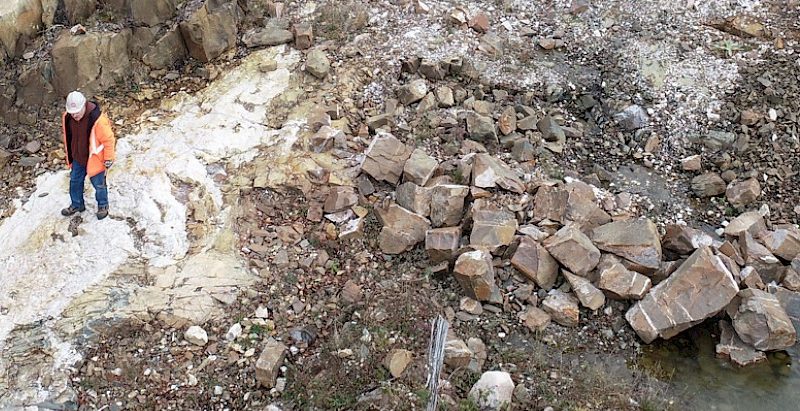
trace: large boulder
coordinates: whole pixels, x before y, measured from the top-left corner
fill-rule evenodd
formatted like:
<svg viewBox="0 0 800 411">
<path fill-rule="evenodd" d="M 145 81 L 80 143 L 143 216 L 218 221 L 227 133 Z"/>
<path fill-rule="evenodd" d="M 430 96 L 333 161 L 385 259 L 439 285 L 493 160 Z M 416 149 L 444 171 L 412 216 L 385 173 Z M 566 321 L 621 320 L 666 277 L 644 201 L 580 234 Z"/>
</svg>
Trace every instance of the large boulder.
<svg viewBox="0 0 800 411">
<path fill-rule="evenodd" d="M 507 211 L 479 210 L 473 211 L 473 226 L 470 237 L 470 243 L 473 247 L 485 249 L 493 251 L 500 247 L 509 245 L 513 241 L 518 225 L 516 217 L 511 213 Z"/>
<path fill-rule="evenodd" d="M 21 55 L 25 44 L 37 34 L 41 29 L 43 22 L 43 10 L 41 0 L 5 0 L 0 2 L 0 62 Z"/>
<path fill-rule="evenodd" d="M 558 231 L 552 236 L 545 240 L 543 245 L 552 256 L 572 272 L 579 275 L 584 276 L 596 267 L 600 260 L 601 253 L 588 237 L 575 227 L 569 226 L 565 226 Z"/>
<path fill-rule="evenodd" d="M 456 261 L 453 274 L 456 279 L 469 297 L 479 301 L 489 301 L 493 294 L 497 293 L 497 287 L 495 283 L 495 274 L 491 254 L 483 250 L 477 250 L 461 254 Z"/>
<path fill-rule="evenodd" d="M 412 153 L 408 160 L 405 164 L 403 173 L 405 181 L 410 181 L 423 187 L 433 175 L 438 166 L 438 161 L 434 158 L 430 156 L 422 149 L 417 148 Z"/>
<path fill-rule="evenodd" d="M 472 174 L 472 184 L 477 187 L 482 188 L 492 188 L 498 186 L 509 191 L 521 194 L 525 191 L 525 187 L 515 172 L 500 160 L 488 154 L 476 154 L 474 160 Z"/>
<path fill-rule="evenodd" d="M 604 251 L 610 252 L 649 269 L 656 270 L 660 267 L 662 256 L 660 237 L 654 223 L 648 219 L 636 219 L 638 220 L 617 221 L 595 228 L 592 233 L 591 239 L 598 248 Z"/>
<path fill-rule="evenodd" d="M 413 150 L 392 135 L 387 133 L 381 133 L 375 137 L 369 146 L 366 151 L 364 160 L 362 164 L 362 170 L 377 180 L 381 180 L 396 185 L 403 173 L 404 165 L 411 155 Z"/>
<path fill-rule="evenodd" d="M 430 222 L 424 217 L 418 214 L 412 212 L 396 204 L 391 204 L 386 208 L 382 208 L 376 209 L 376 215 L 383 226 L 378 238 L 379 246 L 382 251 L 387 254 L 399 254 L 409 250 L 419 243 L 425 240 L 426 233 L 430 228 Z"/>
<path fill-rule="evenodd" d="M 733 315 L 733 326 L 741 340 L 761 351 L 780 350 L 793 346 L 796 340 L 796 331 L 789 317 L 777 298 L 773 295 L 757 289 L 746 289 L 739 292 L 738 296 L 741 300 L 738 307 Z"/>
<path fill-rule="evenodd" d="M 694 252 L 674 273 L 655 287 L 640 301 L 635 304 L 626 314 L 626 319 L 641 338 L 648 344 L 659 337 L 668 339 L 723 310 L 738 293 L 739 288 L 731 273 L 718 256 L 714 255 L 709 247 L 703 247 Z"/>
<path fill-rule="evenodd" d="M 615 263 L 601 271 L 598 283 L 599 288 L 609 292 L 611 296 L 620 299 L 634 299 L 638 300 L 642 299 L 651 288 L 652 284 L 649 278 L 636 272 L 629 270 L 619 263 Z"/>
<path fill-rule="evenodd" d="M 741 208 L 757 200 L 761 193 L 761 186 L 757 179 L 751 178 L 741 182 L 733 182 L 727 186 L 726 192 L 726 196 L 728 200 L 734 207 Z"/>
<path fill-rule="evenodd" d="M 433 190 L 431 188 L 421 187 L 412 182 L 407 182 L 398 186 L 396 190 L 396 201 L 399 205 L 420 215 L 427 217 L 431 215 L 431 199 Z M 447 224 L 451 225 L 455 224 Z"/>
<path fill-rule="evenodd" d="M 661 242 L 663 248 L 682 254 L 689 254 L 700 247 L 712 246 L 713 240 L 711 236 L 701 231 L 684 225 L 671 224 L 666 226 L 666 232 Z"/>
<path fill-rule="evenodd" d="M 578 224 L 583 231 L 605 224 L 612 222 L 611 216 L 600 208 L 593 188 L 589 185 L 580 181 L 570 181 L 564 188 L 568 195 L 566 207 L 566 219 Z"/>
<path fill-rule="evenodd" d="M 131 34 L 131 30 L 124 30 L 118 33 L 108 32 L 89 33 L 75 37 L 66 31 L 56 40 L 51 52 L 53 68 L 53 85 L 57 95 L 66 95 L 73 90 L 80 89 L 89 96 L 106 89 L 129 77 L 131 70 L 131 63 L 127 50 L 127 45 Z"/>
<path fill-rule="evenodd" d="M 559 187 L 543 186 L 538 189 L 534 198 L 533 221 L 538 222 L 547 219 L 558 222 L 563 223 L 566 218 L 568 199 L 569 201 L 569 193 L 565 190 Z"/>
<path fill-rule="evenodd" d="M 775 255 L 785 260 L 790 261 L 800 255 L 800 233 L 795 229 L 779 229 L 767 233 L 760 238 L 768 250 Z"/>
<path fill-rule="evenodd" d="M 204 62 L 211 61 L 236 45 L 238 30 L 237 25 L 239 17 L 239 10 L 236 0 L 218 0 L 214 1 L 208 1 L 184 21 L 180 23 L 180 29 L 191 57 Z"/>
<path fill-rule="evenodd" d="M 558 273 L 558 263 L 547 251 L 543 246 L 528 236 L 526 236 L 521 239 L 520 243 L 511 260 L 511 264 L 524 275 L 534 282 L 540 287 L 546 290 L 551 289 L 555 283 Z"/>
</svg>

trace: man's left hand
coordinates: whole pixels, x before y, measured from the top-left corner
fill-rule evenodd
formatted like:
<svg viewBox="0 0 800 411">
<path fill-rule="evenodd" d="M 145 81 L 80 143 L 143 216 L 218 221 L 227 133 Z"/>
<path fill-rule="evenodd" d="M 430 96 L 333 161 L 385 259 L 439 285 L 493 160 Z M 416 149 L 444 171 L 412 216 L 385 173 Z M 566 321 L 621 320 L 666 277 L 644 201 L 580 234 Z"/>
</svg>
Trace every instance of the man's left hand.
<svg viewBox="0 0 800 411">
<path fill-rule="evenodd" d="M 110 169 L 112 167 L 113 163 L 113 161 L 111 160 L 107 160 L 103 162 L 106 169 Z"/>
</svg>

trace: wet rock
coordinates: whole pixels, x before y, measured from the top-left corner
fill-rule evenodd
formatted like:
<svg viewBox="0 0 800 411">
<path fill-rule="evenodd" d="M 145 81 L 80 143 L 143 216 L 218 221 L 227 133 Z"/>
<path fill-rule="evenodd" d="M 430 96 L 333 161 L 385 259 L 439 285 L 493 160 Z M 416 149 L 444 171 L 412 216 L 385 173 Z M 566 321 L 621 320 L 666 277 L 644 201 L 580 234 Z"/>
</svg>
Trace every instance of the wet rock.
<svg viewBox="0 0 800 411">
<path fill-rule="evenodd" d="M 764 291 L 753 289 L 748 289 L 738 292 L 741 301 L 733 317 L 733 326 L 740 338 L 746 343 L 759 350 L 765 351 L 786 349 L 794 345 L 796 338 L 796 331 L 788 315 L 775 296 Z"/>
<path fill-rule="evenodd" d="M 684 225 L 670 224 L 666 228 L 666 232 L 662 240 L 662 248 L 670 250 L 685 255 L 693 252 L 697 249 L 702 247 L 711 246 L 713 241 L 711 236 L 699 230 Z"/>
<path fill-rule="evenodd" d="M 534 198 L 533 221 L 538 222 L 546 219 L 558 222 L 564 222 L 566 218 L 568 199 L 569 201 L 569 193 L 565 190 L 556 187 L 542 186 L 538 190 Z"/>
<path fill-rule="evenodd" d="M 494 121 L 491 117 L 485 116 L 475 113 L 469 113 L 466 118 L 467 130 L 469 138 L 476 141 L 484 142 L 497 141 L 497 136 Z"/>
<path fill-rule="evenodd" d="M 555 289 L 550 291 L 548 295 L 542 302 L 542 307 L 545 312 L 551 316 L 552 320 L 565 327 L 573 327 L 578 325 L 579 321 L 579 311 L 578 302 L 574 297 Z"/>
<path fill-rule="evenodd" d="M 569 226 L 565 226 L 546 240 L 543 245 L 553 257 L 572 272 L 579 275 L 585 275 L 598 265 L 600 258 L 600 252 L 584 233 L 576 228 Z"/>
<path fill-rule="evenodd" d="M 642 340 L 649 343 L 659 337 L 667 339 L 714 315 L 725 308 L 736 295 L 739 289 L 730 272 L 718 257 L 714 255 L 710 248 L 706 247 L 697 250 L 668 278 L 657 285 L 641 300 L 626 312 L 626 319 Z"/>
<path fill-rule="evenodd" d="M 702 170 L 702 161 L 700 155 L 694 155 L 683 158 L 681 161 L 681 166 L 684 171 L 698 171 Z"/>
<path fill-rule="evenodd" d="M 435 263 L 443 261 L 450 261 L 455 255 L 460 246 L 461 234 L 461 227 L 446 227 L 427 230 L 425 238 L 425 248 L 432 262 Z"/>
<path fill-rule="evenodd" d="M 385 357 L 384 366 L 389 370 L 391 375 L 395 378 L 400 378 L 413 358 L 413 352 L 403 349 L 394 349 Z"/>
<path fill-rule="evenodd" d="M 551 316 L 541 309 L 530 305 L 525 312 L 520 314 L 520 318 L 523 322 L 524 325 L 534 332 L 540 332 L 544 331 L 551 321 Z"/>
<path fill-rule="evenodd" d="M 425 240 L 425 234 L 430 228 L 430 222 L 424 217 L 408 210 L 395 204 L 392 204 L 387 208 L 376 209 L 376 213 L 379 220 L 383 225 L 378 238 L 379 246 L 382 251 L 387 254 L 399 254 L 409 250 L 419 243 Z"/>
<path fill-rule="evenodd" d="M 198 326 L 192 326 L 187 329 L 184 335 L 184 337 L 189 343 L 200 346 L 205 346 L 208 342 L 208 336 L 206 331 L 202 328 Z"/>
<path fill-rule="evenodd" d="M 791 261 L 800 255 L 800 231 L 793 229 L 777 229 L 774 231 L 767 231 L 761 238 L 761 240 L 768 250 L 773 254 L 787 261 Z"/>
<path fill-rule="evenodd" d="M 314 40 L 314 32 L 313 27 L 311 23 L 298 23 L 293 26 L 293 31 L 295 39 L 295 47 L 301 50 L 309 49 L 313 44 Z"/>
<path fill-rule="evenodd" d="M 605 304 L 605 295 L 598 289 L 587 279 L 573 274 L 563 270 L 563 274 L 569 283 L 573 291 L 576 295 L 583 306 L 592 310 L 597 310 Z"/>
<path fill-rule="evenodd" d="M 272 338 L 266 344 L 261 353 L 255 365 L 256 373 L 256 379 L 259 385 L 268 388 L 274 387 L 286 354 L 286 347 Z"/>
<path fill-rule="evenodd" d="M 509 191 L 516 193 L 521 194 L 525 191 L 525 187 L 515 172 L 510 169 L 506 164 L 499 160 L 488 154 L 476 154 L 474 160 L 472 174 L 472 182 L 474 186 L 481 188 L 492 188 L 498 186 Z"/>
<path fill-rule="evenodd" d="M 409 105 L 421 100 L 428 94 L 428 87 L 426 81 L 421 79 L 413 81 L 410 83 L 399 88 L 397 92 L 398 98 L 402 104 Z"/>
<path fill-rule="evenodd" d="M 728 200 L 734 207 L 741 208 L 757 200 L 761 193 L 761 186 L 755 178 L 736 183 L 731 183 L 726 190 L 726 196 Z"/>
<path fill-rule="evenodd" d="M 437 160 L 430 156 L 422 149 L 415 149 L 407 161 L 404 166 L 404 180 L 412 182 L 420 186 L 424 186 L 432 176 L 438 166 Z"/>
<path fill-rule="evenodd" d="M 449 226 L 457 225 L 461 220 L 465 203 L 465 199 L 469 192 L 469 187 L 458 185 L 437 185 L 432 190 L 430 206 L 431 212 L 431 222 L 434 227 Z"/>
<path fill-rule="evenodd" d="M 497 371 L 487 371 L 481 375 L 480 379 L 474 384 L 467 396 L 482 410 L 491 411 L 498 411 L 511 409 L 512 401 L 512 397 L 515 386 L 511 377 L 507 372 Z"/>
<path fill-rule="evenodd" d="M 599 288 L 609 292 L 614 297 L 620 299 L 628 299 L 639 300 L 643 298 L 651 288 L 652 284 L 649 278 L 636 272 L 629 270 L 619 263 L 615 263 L 601 272 L 598 284 Z"/>
<path fill-rule="evenodd" d="M 396 200 L 399 205 L 424 217 L 428 217 L 430 215 L 432 190 L 431 188 L 421 187 L 412 182 L 406 182 L 397 187 L 396 194 Z"/>
<path fill-rule="evenodd" d="M 725 193 L 726 189 L 726 182 L 716 173 L 710 172 L 698 176 L 692 179 L 691 186 L 694 193 L 699 197 L 713 197 Z"/>
<path fill-rule="evenodd" d="M 548 290 L 552 288 L 557 278 L 558 272 L 558 263 L 541 244 L 528 237 L 523 237 L 518 247 L 511 260 L 511 264 L 518 270 L 542 288 Z"/>
<path fill-rule="evenodd" d="M 237 1 L 207 2 L 184 21 L 180 23 L 180 29 L 190 56 L 198 60 L 205 62 L 211 61 L 236 45 L 238 31 L 237 18 Z"/>
<path fill-rule="evenodd" d="M 491 252 L 503 246 L 509 245 L 513 240 L 518 227 L 518 223 L 514 215 L 507 211 L 475 210 L 473 214 L 473 227 L 470 236 L 470 244 L 474 247 L 487 249 Z"/>
<path fill-rule="evenodd" d="M 766 355 L 762 352 L 756 350 L 751 346 L 742 341 L 728 321 L 723 320 L 719 322 L 720 332 L 720 341 L 716 346 L 716 352 L 718 357 L 729 358 L 735 364 L 741 366 L 745 366 L 766 360 Z"/>
<path fill-rule="evenodd" d="M 308 73 L 321 80 L 327 76 L 331 67 L 331 63 L 326 53 L 323 51 L 315 49 L 308 53 L 305 68 Z"/>
<path fill-rule="evenodd" d="M 412 150 L 391 134 L 383 133 L 375 137 L 369 147 L 367 148 L 362 166 L 362 170 L 377 180 L 385 181 L 395 185 L 402 175 L 405 163 L 412 154 Z"/>
<path fill-rule="evenodd" d="M 358 202 L 358 195 L 352 187 L 333 187 L 330 191 L 324 204 L 324 213 L 336 213 L 347 209 L 357 204 Z"/>
<path fill-rule="evenodd" d="M 479 301 L 488 301 L 497 288 L 494 278 L 495 276 L 491 254 L 482 250 L 477 250 L 461 254 L 455 263 L 454 276 L 468 296 Z"/>
<path fill-rule="evenodd" d="M 630 131 L 642 128 L 648 125 L 649 118 L 645 110 L 641 106 L 635 105 L 629 106 L 621 112 L 617 113 L 614 117 L 615 121 L 625 130 Z"/>
<path fill-rule="evenodd" d="M 498 121 L 498 128 L 503 135 L 508 135 L 515 131 L 517 127 L 517 122 L 516 111 L 514 107 L 508 106 L 502 113 Z"/>
<path fill-rule="evenodd" d="M 741 214 L 728 224 L 725 228 L 724 233 L 729 236 L 738 237 L 743 233 L 747 232 L 754 236 L 759 236 L 762 232 L 766 231 L 766 227 L 763 216 L 758 211 L 752 211 Z"/>
<path fill-rule="evenodd" d="M 289 30 L 285 28 L 273 26 L 268 26 L 263 28 L 257 28 L 250 30 L 242 36 L 242 40 L 248 48 L 278 46 L 276 45 L 287 44 L 293 41 L 294 37 L 293 33 Z"/>
</svg>

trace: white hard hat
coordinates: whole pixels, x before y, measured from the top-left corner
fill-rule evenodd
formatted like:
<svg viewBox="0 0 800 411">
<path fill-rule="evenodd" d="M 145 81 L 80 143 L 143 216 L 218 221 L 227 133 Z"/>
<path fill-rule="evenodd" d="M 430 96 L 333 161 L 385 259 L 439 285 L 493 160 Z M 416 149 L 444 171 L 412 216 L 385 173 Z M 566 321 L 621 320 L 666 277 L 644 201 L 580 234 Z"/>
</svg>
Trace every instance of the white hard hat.
<svg viewBox="0 0 800 411">
<path fill-rule="evenodd" d="M 86 99 L 84 95 L 77 91 L 73 91 L 67 96 L 66 105 L 66 109 L 67 113 L 72 114 L 76 114 L 80 112 L 84 108 L 86 103 Z"/>
</svg>

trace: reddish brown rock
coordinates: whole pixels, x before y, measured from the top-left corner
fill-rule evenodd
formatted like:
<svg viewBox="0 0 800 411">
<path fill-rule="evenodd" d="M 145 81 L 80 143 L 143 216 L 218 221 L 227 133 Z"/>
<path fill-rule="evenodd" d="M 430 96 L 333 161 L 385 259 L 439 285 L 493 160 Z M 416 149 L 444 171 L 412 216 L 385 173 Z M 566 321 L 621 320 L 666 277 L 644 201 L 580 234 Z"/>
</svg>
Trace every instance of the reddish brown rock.
<svg viewBox="0 0 800 411">
<path fill-rule="evenodd" d="M 438 185 L 432 188 L 431 203 L 431 220 L 434 227 L 458 225 L 461 221 L 466 197 L 469 193 L 469 187 L 460 185 L 443 184 L 445 185 Z"/>
<path fill-rule="evenodd" d="M 534 332 L 543 332 L 551 320 L 551 316 L 541 309 L 536 307 L 528 307 L 528 309 L 520 314 L 520 318 L 523 322 L 524 325 Z"/>
<path fill-rule="evenodd" d="M 551 316 L 552 320 L 565 327 L 573 327 L 579 325 L 579 311 L 578 302 L 574 297 L 555 289 L 550 291 L 549 295 L 542 301 L 542 307 L 545 312 Z"/>
<path fill-rule="evenodd" d="M 598 282 L 598 287 L 611 293 L 612 296 L 621 299 L 630 299 L 639 300 L 643 298 L 651 288 L 651 280 L 643 275 L 625 268 L 622 264 L 617 263 L 603 270 L 600 274 L 600 278 Z"/>
<path fill-rule="evenodd" d="M 514 107 L 508 106 L 502 113 L 498 121 L 498 128 L 503 135 L 508 135 L 515 131 L 517 127 L 517 122 L 516 111 Z"/>
<path fill-rule="evenodd" d="M 761 240 L 768 250 L 775 255 L 785 260 L 790 261 L 800 255 L 800 232 L 793 229 L 778 229 L 771 232 L 766 232 L 761 238 Z"/>
<path fill-rule="evenodd" d="M 654 223 L 648 219 L 636 219 L 638 220 L 617 221 L 593 229 L 591 239 L 598 248 L 604 251 L 610 252 L 649 269 L 655 270 L 660 267 L 662 252 L 659 234 Z"/>
<path fill-rule="evenodd" d="M 766 360 L 766 355 L 762 352 L 756 350 L 751 346 L 742 341 L 728 321 L 723 320 L 719 322 L 720 332 L 720 342 L 716 346 L 717 357 L 728 358 L 735 364 L 741 366 L 745 366 Z"/>
<path fill-rule="evenodd" d="M 510 169 L 506 164 L 499 160 L 488 154 L 476 154 L 474 160 L 472 174 L 472 184 L 480 188 L 490 188 L 498 186 L 506 190 L 520 194 L 525 191 L 525 187 L 515 172 Z"/>
<path fill-rule="evenodd" d="M 698 197 L 713 197 L 725 193 L 726 189 L 726 182 L 716 173 L 710 172 L 698 176 L 693 179 L 691 183 L 691 188 Z"/>
<path fill-rule="evenodd" d="M 366 151 L 364 160 L 362 166 L 362 170 L 377 180 L 380 180 L 395 184 L 399 181 L 403 171 L 405 163 L 412 154 L 412 150 L 391 134 L 384 133 L 375 137 Z"/>
<path fill-rule="evenodd" d="M 426 217 L 430 216 L 431 206 L 432 189 L 418 186 L 418 185 L 412 182 L 407 182 L 398 186 L 396 192 L 396 200 L 399 205 L 422 216 Z"/>
<path fill-rule="evenodd" d="M 753 289 L 739 291 L 740 303 L 733 317 L 733 326 L 740 338 L 746 343 L 751 345 L 755 348 L 764 351 L 785 349 L 793 346 L 796 340 L 796 331 L 788 315 L 775 296 L 764 291 Z"/>
<path fill-rule="evenodd" d="M 479 301 L 488 301 L 496 289 L 494 269 L 491 254 L 482 250 L 468 252 L 460 255 L 455 264 L 454 275 L 456 279 L 469 297 Z"/>
<path fill-rule="evenodd" d="M 600 258 L 600 252 L 590 240 L 579 229 L 569 226 L 565 226 L 544 242 L 544 246 L 550 254 L 564 266 L 574 273 L 580 275 L 585 275 L 598 265 Z"/>
<path fill-rule="evenodd" d="M 336 213 L 347 209 L 357 204 L 358 202 L 358 195 L 353 187 L 333 187 L 330 191 L 324 205 L 324 213 Z"/>
<path fill-rule="evenodd" d="M 604 294 L 585 278 L 573 274 L 563 270 L 563 274 L 569 283 L 573 291 L 576 295 L 583 306 L 591 310 L 597 310 L 605 304 L 605 298 Z"/>
<path fill-rule="evenodd" d="M 726 196 L 728 200 L 734 207 L 741 208 L 755 202 L 761 194 L 761 185 L 754 177 L 741 182 L 733 182 L 729 184 L 726 190 Z"/>
<path fill-rule="evenodd" d="M 699 230 L 684 225 L 670 224 L 666 226 L 666 232 L 662 240 L 662 247 L 680 254 L 689 254 L 693 252 L 697 249 L 703 247 L 711 246 L 713 242 L 711 236 Z"/>
<path fill-rule="evenodd" d="M 597 198 L 592 187 L 585 183 L 578 181 L 570 181 L 564 188 L 568 195 L 566 214 L 566 219 L 573 222 L 577 223 L 584 232 L 598 226 L 612 222 L 611 216 L 600 208 L 598 204 Z"/>
<path fill-rule="evenodd" d="M 473 225 L 470 237 L 470 243 L 473 247 L 486 249 L 491 252 L 503 246 L 508 246 L 513 240 L 518 227 L 518 223 L 515 216 L 509 212 L 505 211 L 481 210 L 475 210 L 473 213 Z"/>
<path fill-rule="evenodd" d="M 754 236 L 759 236 L 762 232 L 766 231 L 766 227 L 763 216 L 758 211 L 754 211 L 750 212 L 746 212 L 738 216 L 725 227 L 724 233 L 729 236 L 737 237 L 744 232 L 748 232 Z"/>
<path fill-rule="evenodd" d="M 426 232 L 425 243 L 425 248 L 432 262 L 434 263 L 451 260 L 454 256 L 460 245 L 461 235 L 461 227 L 447 227 L 429 230 Z"/>
<path fill-rule="evenodd" d="M 531 238 L 526 236 L 521 239 L 520 244 L 511 260 L 511 264 L 518 270 L 544 290 L 548 290 L 552 288 L 557 278 L 558 270 L 558 264 L 555 259 L 551 256 L 543 246 Z"/>
<path fill-rule="evenodd" d="M 389 254 L 399 254 L 409 250 L 425 239 L 426 232 L 430 229 L 430 223 L 427 219 L 400 206 L 392 203 L 390 206 L 384 209 L 376 209 L 376 215 L 383 226 L 378 238 L 379 246 L 384 253 Z"/>
<path fill-rule="evenodd" d="M 421 149 L 415 149 L 405 164 L 403 173 L 405 181 L 412 182 L 420 186 L 424 186 L 432 176 L 438 166 L 438 161 L 426 153 Z"/>
</svg>

